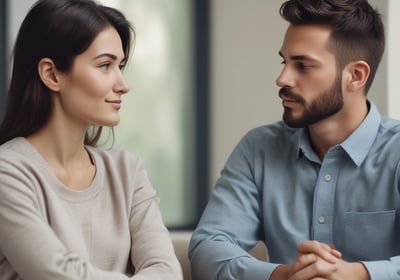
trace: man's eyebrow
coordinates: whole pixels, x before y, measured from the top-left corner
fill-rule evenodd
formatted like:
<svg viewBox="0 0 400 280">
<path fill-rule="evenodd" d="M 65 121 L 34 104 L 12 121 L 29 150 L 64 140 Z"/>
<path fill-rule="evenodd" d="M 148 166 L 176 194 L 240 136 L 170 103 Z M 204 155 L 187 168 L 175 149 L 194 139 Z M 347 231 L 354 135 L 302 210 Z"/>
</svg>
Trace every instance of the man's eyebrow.
<svg viewBox="0 0 400 280">
<path fill-rule="evenodd" d="M 318 60 L 310 56 L 306 55 L 293 55 L 295 56 L 291 56 L 290 59 L 297 61 L 313 61 L 318 62 Z M 284 58 L 283 52 L 279 51 L 279 55 L 283 58 Z"/>
</svg>

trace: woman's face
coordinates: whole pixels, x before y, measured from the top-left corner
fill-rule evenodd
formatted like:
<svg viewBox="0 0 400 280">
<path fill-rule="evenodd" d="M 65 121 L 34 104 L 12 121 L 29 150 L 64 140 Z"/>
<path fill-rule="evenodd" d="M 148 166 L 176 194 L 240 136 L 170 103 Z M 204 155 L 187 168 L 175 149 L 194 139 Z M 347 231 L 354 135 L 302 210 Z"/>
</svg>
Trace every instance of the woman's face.
<svg viewBox="0 0 400 280">
<path fill-rule="evenodd" d="M 120 118 L 119 113 L 121 106 L 121 96 L 129 91 L 129 87 L 125 81 L 121 70 L 124 66 L 125 58 L 120 37 L 116 30 L 112 27 L 108 27 L 100 32 L 87 50 L 75 58 L 71 71 L 60 75 L 60 90 L 57 94 L 59 102 L 55 102 L 58 107 L 59 111 L 69 119 L 88 125 L 94 124 L 104 126 L 114 126 L 119 123 Z"/>
</svg>

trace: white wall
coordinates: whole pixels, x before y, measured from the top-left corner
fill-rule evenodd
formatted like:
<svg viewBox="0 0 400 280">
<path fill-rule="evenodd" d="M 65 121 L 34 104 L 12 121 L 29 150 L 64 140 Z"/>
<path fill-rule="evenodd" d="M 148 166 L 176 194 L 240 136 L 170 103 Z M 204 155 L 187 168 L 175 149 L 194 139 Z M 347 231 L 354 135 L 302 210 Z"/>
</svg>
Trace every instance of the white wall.
<svg viewBox="0 0 400 280">
<path fill-rule="evenodd" d="M 400 10 L 400 0 L 389 0 L 388 8 L 387 45 L 388 45 L 387 52 L 389 58 L 387 62 L 388 76 L 388 114 L 396 119 L 400 119 L 400 80 L 399 76 L 400 54 L 400 44 L 399 27 L 400 19 L 398 15 L 398 11 Z"/>
<path fill-rule="evenodd" d="M 23 19 L 28 11 L 35 1 L 36 0 L 8 0 L 7 4 L 8 12 L 7 10 L 8 16 L 8 21 L 9 27 L 7 37 L 8 35 L 8 52 L 11 52 L 16 35 L 21 24 Z M 4 1 L 6 0 L 1 0 Z"/>
<path fill-rule="evenodd" d="M 242 135 L 252 127 L 281 119 L 281 107 L 275 83 L 275 79 L 279 73 L 281 60 L 278 54 L 282 37 L 287 25 L 280 19 L 278 11 L 281 1 L 274 0 L 270 1 L 260 0 L 245 1 L 241 0 L 213 0 L 211 4 L 211 100 L 211 135 L 210 165 L 211 186 L 214 183 L 227 157 Z"/>
<path fill-rule="evenodd" d="M 256 126 L 281 119 L 282 109 L 275 80 L 281 69 L 281 60 L 278 54 L 287 24 L 279 15 L 279 8 L 284 0 L 252 0 L 248 1 L 238 0 L 211 0 L 212 37 L 211 48 L 212 55 L 211 84 L 211 141 L 212 145 L 210 154 L 211 170 L 210 186 L 213 186 L 229 154 L 245 132 Z M 382 114 L 400 117 L 400 80 L 397 73 L 397 68 L 400 63 L 399 44 L 399 36 L 394 34 L 400 20 L 395 12 L 399 10 L 400 0 L 369 0 L 382 13 L 389 31 L 388 45 L 374 83 L 368 96 L 377 106 Z"/>
</svg>

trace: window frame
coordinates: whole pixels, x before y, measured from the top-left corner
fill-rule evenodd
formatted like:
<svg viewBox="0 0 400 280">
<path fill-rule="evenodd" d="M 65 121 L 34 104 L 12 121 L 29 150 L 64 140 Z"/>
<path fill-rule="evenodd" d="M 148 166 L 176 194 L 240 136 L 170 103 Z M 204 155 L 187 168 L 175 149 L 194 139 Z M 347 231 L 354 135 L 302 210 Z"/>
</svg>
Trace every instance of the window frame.
<svg viewBox="0 0 400 280">
<path fill-rule="evenodd" d="M 0 37 L 4 44 L 0 44 L 0 120 L 2 120 L 5 111 L 5 107 L 7 92 L 7 68 L 8 70 L 7 63 L 7 42 L 8 44 L 7 35 L 7 12 L 6 14 L 7 6 L 7 1 L 0 1 Z"/>
<path fill-rule="evenodd" d="M 208 200 L 210 191 L 209 181 L 210 175 L 209 153 L 210 151 L 210 103 L 210 79 L 209 75 L 210 71 L 210 0 L 194 0 L 194 14 L 195 18 L 193 35 L 195 60 L 194 78 L 195 88 L 195 103 L 196 113 L 195 117 L 196 133 L 195 153 L 196 157 L 195 187 L 196 193 L 196 204 L 195 215 L 196 219 L 193 224 L 188 226 L 188 229 L 194 229 L 196 226 L 203 212 Z"/>
</svg>

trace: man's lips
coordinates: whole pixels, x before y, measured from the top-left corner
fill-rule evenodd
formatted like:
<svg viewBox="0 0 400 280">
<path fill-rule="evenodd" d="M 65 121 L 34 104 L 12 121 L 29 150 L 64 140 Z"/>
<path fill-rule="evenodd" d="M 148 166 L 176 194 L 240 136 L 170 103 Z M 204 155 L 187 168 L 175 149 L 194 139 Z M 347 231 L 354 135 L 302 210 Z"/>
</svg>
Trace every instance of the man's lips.
<svg viewBox="0 0 400 280">
<path fill-rule="evenodd" d="M 290 91 L 289 89 L 285 88 L 281 88 L 279 92 L 279 96 L 282 100 L 284 102 L 292 102 L 303 103 L 303 99 L 302 97 L 295 94 Z"/>
<path fill-rule="evenodd" d="M 293 98 L 281 97 L 282 101 L 287 102 L 300 102 L 298 100 Z"/>
</svg>

